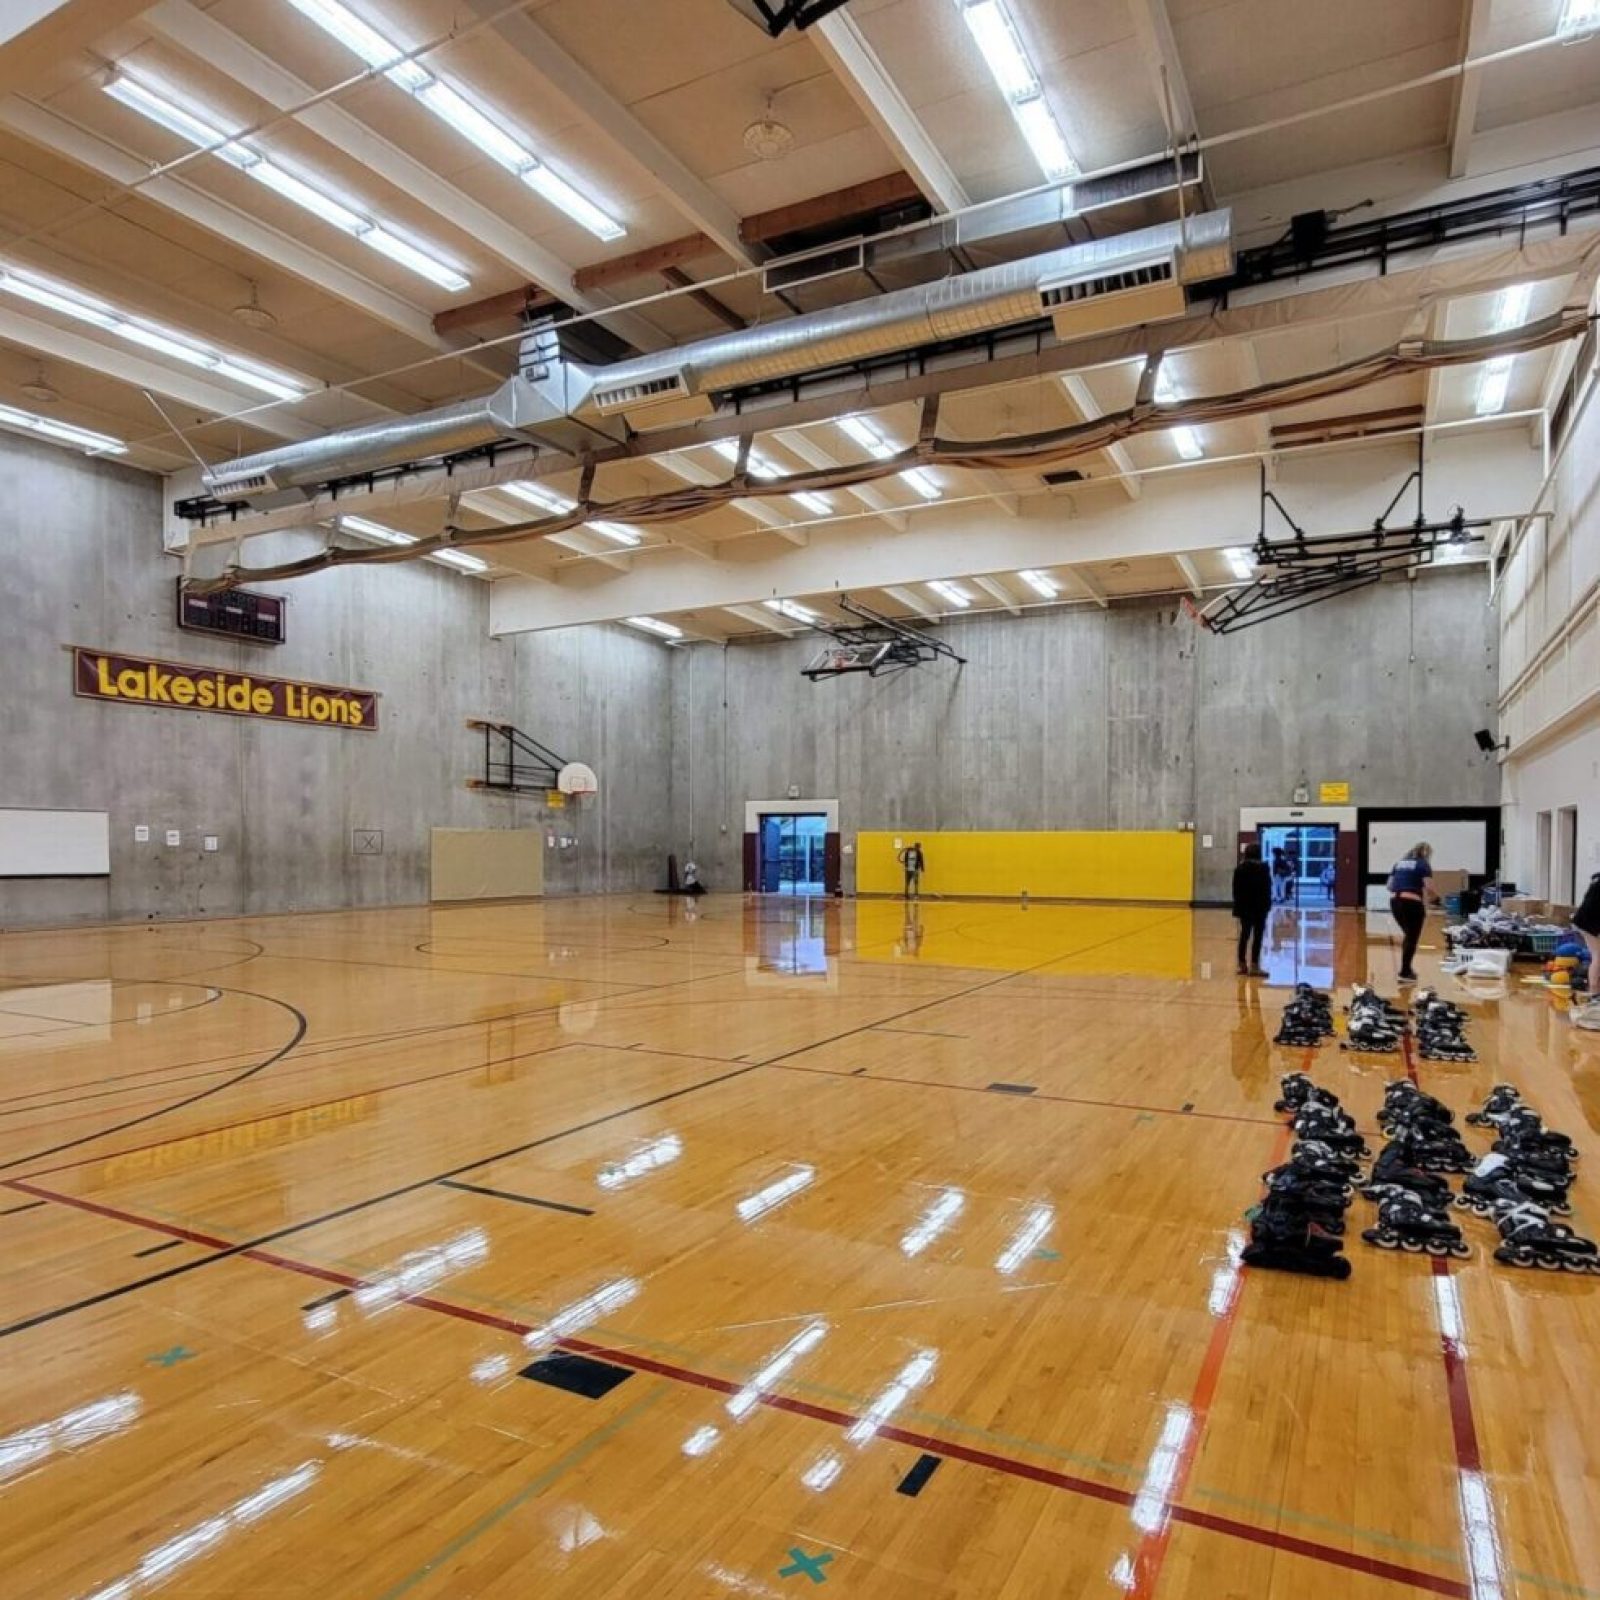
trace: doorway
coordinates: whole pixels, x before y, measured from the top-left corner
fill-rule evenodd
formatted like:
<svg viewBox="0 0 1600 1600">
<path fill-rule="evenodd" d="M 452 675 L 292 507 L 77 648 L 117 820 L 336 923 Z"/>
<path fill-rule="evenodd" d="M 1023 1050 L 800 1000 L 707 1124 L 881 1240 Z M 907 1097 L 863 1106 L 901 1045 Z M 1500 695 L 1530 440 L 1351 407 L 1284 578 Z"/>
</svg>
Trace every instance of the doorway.
<svg viewBox="0 0 1600 1600">
<path fill-rule="evenodd" d="M 1578 905 L 1579 899 L 1577 888 L 1577 807 L 1562 807 L 1556 814 L 1556 832 L 1554 850 L 1554 880 L 1550 897 L 1556 904 L 1573 908 Z"/>
<path fill-rule="evenodd" d="M 761 892 L 806 896 L 822 896 L 825 892 L 825 867 L 826 815 L 819 813 L 762 813 L 757 841 L 757 881 Z"/>
<path fill-rule="evenodd" d="M 1263 861 L 1271 868 L 1275 868 L 1280 850 L 1290 869 L 1285 875 L 1273 870 L 1274 901 L 1308 907 L 1327 907 L 1335 904 L 1338 828 L 1331 824 L 1294 824 L 1290 825 L 1263 825 L 1258 829 Z"/>
</svg>

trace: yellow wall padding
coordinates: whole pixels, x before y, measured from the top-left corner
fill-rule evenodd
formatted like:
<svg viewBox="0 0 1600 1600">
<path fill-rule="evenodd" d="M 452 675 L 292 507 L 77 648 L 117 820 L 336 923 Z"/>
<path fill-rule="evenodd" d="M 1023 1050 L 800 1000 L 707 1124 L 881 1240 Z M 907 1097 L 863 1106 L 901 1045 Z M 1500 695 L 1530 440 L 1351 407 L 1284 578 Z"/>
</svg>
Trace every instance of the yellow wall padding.
<svg viewBox="0 0 1600 1600">
<path fill-rule="evenodd" d="M 863 832 L 856 836 L 856 888 L 862 894 L 901 894 L 904 876 L 896 848 L 920 840 L 926 860 L 920 888 L 925 895 L 1016 897 L 1025 891 L 1033 898 L 1150 901 L 1187 903 L 1192 899 L 1194 875 L 1194 835 L 1184 831 L 944 832 L 906 828 L 897 833 Z"/>
</svg>

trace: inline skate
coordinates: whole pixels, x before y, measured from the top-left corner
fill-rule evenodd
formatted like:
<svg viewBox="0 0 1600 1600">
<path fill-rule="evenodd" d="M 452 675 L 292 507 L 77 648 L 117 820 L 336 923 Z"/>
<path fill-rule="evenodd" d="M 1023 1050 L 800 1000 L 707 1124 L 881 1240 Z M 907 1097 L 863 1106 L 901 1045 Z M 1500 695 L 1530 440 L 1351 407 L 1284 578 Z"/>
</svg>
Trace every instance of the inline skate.
<svg viewBox="0 0 1600 1600">
<path fill-rule="evenodd" d="M 1496 1261 L 1515 1266 L 1600 1274 L 1600 1253 L 1595 1243 L 1554 1222 L 1543 1208 L 1530 1202 L 1502 1200 L 1496 1203 L 1492 1214 L 1503 1243 L 1493 1252 Z"/>
<path fill-rule="evenodd" d="M 1501 1083 L 1495 1085 L 1478 1110 L 1466 1114 L 1465 1121 L 1470 1125 L 1503 1128 L 1509 1114 L 1524 1104 L 1519 1090 L 1511 1084 Z"/>
<path fill-rule="evenodd" d="M 1491 1154 L 1484 1157 L 1466 1178 L 1455 1203 L 1459 1208 L 1472 1210 L 1482 1216 L 1491 1216 L 1496 1204 L 1502 1201 L 1513 1203 L 1530 1202 L 1558 1214 L 1569 1214 L 1571 1209 L 1567 1196 L 1571 1182 L 1539 1173 L 1502 1154 Z"/>
<path fill-rule="evenodd" d="M 1364 1159 L 1372 1153 L 1357 1130 L 1352 1117 L 1341 1109 L 1312 1101 L 1302 1107 L 1295 1117 L 1292 1126 L 1297 1138 L 1322 1143 L 1341 1155 Z"/>
<path fill-rule="evenodd" d="M 1315 1102 L 1337 1109 L 1340 1104 L 1338 1097 L 1330 1091 L 1319 1087 L 1304 1073 L 1294 1072 L 1285 1075 L 1280 1079 L 1281 1097 L 1275 1102 L 1274 1110 L 1280 1113 L 1297 1112 L 1307 1104 Z"/>
<path fill-rule="evenodd" d="M 1368 1053 L 1392 1053 L 1398 1050 L 1405 1030 L 1405 1016 L 1367 986 L 1357 985 L 1347 1008 L 1347 1038 L 1343 1048 Z"/>
<path fill-rule="evenodd" d="M 1378 1222 L 1362 1232 L 1362 1239 L 1382 1249 L 1398 1249 L 1413 1253 L 1424 1252 L 1437 1256 L 1467 1257 L 1471 1253 L 1462 1236 L 1460 1228 L 1441 1211 L 1431 1206 L 1416 1192 L 1399 1188 L 1381 1197 L 1378 1202 Z"/>
<path fill-rule="evenodd" d="M 1274 1044 L 1314 1049 L 1334 1033 L 1329 997 L 1301 982 L 1285 1006 L 1278 1031 L 1274 1038 Z"/>
<path fill-rule="evenodd" d="M 1445 1179 L 1419 1166 L 1413 1157 L 1409 1136 L 1403 1136 L 1388 1143 L 1380 1153 L 1362 1190 L 1365 1197 L 1375 1199 L 1398 1190 L 1408 1190 L 1415 1193 L 1431 1206 L 1437 1207 L 1451 1203 L 1452 1191 Z"/>
<path fill-rule="evenodd" d="M 1297 1200 L 1269 1192 L 1252 1223 L 1252 1240 L 1241 1252 L 1241 1260 L 1248 1265 L 1339 1279 L 1348 1279 L 1352 1265 L 1342 1253 L 1341 1236 L 1326 1229 Z"/>
<path fill-rule="evenodd" d="M 1575 1162 L 1580 1154 L 1569 1136 L 1545 1128 L 1540 1115 L 1525 1104 L 1508 1113 L 1493 1148 L 1513 1154 L 1511 1147 L 1532 1157 L 1554 1158 L 1566 1163 Z"/>
</svg>

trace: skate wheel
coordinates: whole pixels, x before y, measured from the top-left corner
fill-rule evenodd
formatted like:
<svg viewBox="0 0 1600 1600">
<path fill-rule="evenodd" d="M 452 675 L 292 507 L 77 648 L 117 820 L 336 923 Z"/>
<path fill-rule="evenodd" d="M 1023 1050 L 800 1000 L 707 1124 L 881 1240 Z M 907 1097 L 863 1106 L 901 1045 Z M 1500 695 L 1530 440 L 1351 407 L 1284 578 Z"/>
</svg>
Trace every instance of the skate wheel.
<svg viewBox="0 0 1600 1600">
<path fill-rule="evenodd" d="M 1568 1271 L 1579 1273 L 1586 1273 L 1590 1270 L 1589 1263 L 1573 1259 L 1562 1261 L 1563 1268 Z"/>
<path fill-rule="evenodd" d="M 1471 1247 L 1464 1241 L 1457 1241 L 1450 1246 L 1450 1254 L 1461 1259 L 1471 1258 Z"/>
<path fill-rule="evenodd" d="M 1462 1194 L 1453 1197 L 1452 1203 L 1456 1208 L 1469 1210 L 1472 1209 L 1472 1203 L 1469 1197 Z"/>
<path fill-rule="evenodd" d="M 1442 1257 L 1448 1255 L 1451 1248 L 1447 1241 L 1434 1239 L 1426 1241 L 1425 1246 L 1427 1253 L 1434 1256 Z"/>
<path fill-rule="evenodd" d="M 1421 1253 L 1424 1247 L 1423 1242 L 1413 1238 L 1402 1237 L 1399 1242 L 1400 1248 L 1408 1253 Z"/>
<path fill-rule="evenodd" d="M 1557 1259 L 1541 1256 L 1534 1256 L 1534 1263 L 1539 1269 L 1550 1271 L 1562 1271 L 1562 1263 Z"/>
</svg>

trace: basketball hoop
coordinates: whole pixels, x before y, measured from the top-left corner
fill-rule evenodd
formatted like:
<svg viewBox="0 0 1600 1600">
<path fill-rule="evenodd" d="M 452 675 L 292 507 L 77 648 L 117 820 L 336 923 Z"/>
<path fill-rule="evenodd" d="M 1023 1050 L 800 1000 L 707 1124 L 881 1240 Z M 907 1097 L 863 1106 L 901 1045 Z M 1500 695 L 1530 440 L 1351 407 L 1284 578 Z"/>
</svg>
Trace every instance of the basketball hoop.
<svg viewBox="0 0 1600 1600">
<path fill-rule="evenodd" d="M 594 795 L 598 787 L 597 778 L 592 768 L 580 762 L 571 762 L 561 767 L 557 779 L 557 790 L 564 795 L 574 797 Z"/>
</svg>

